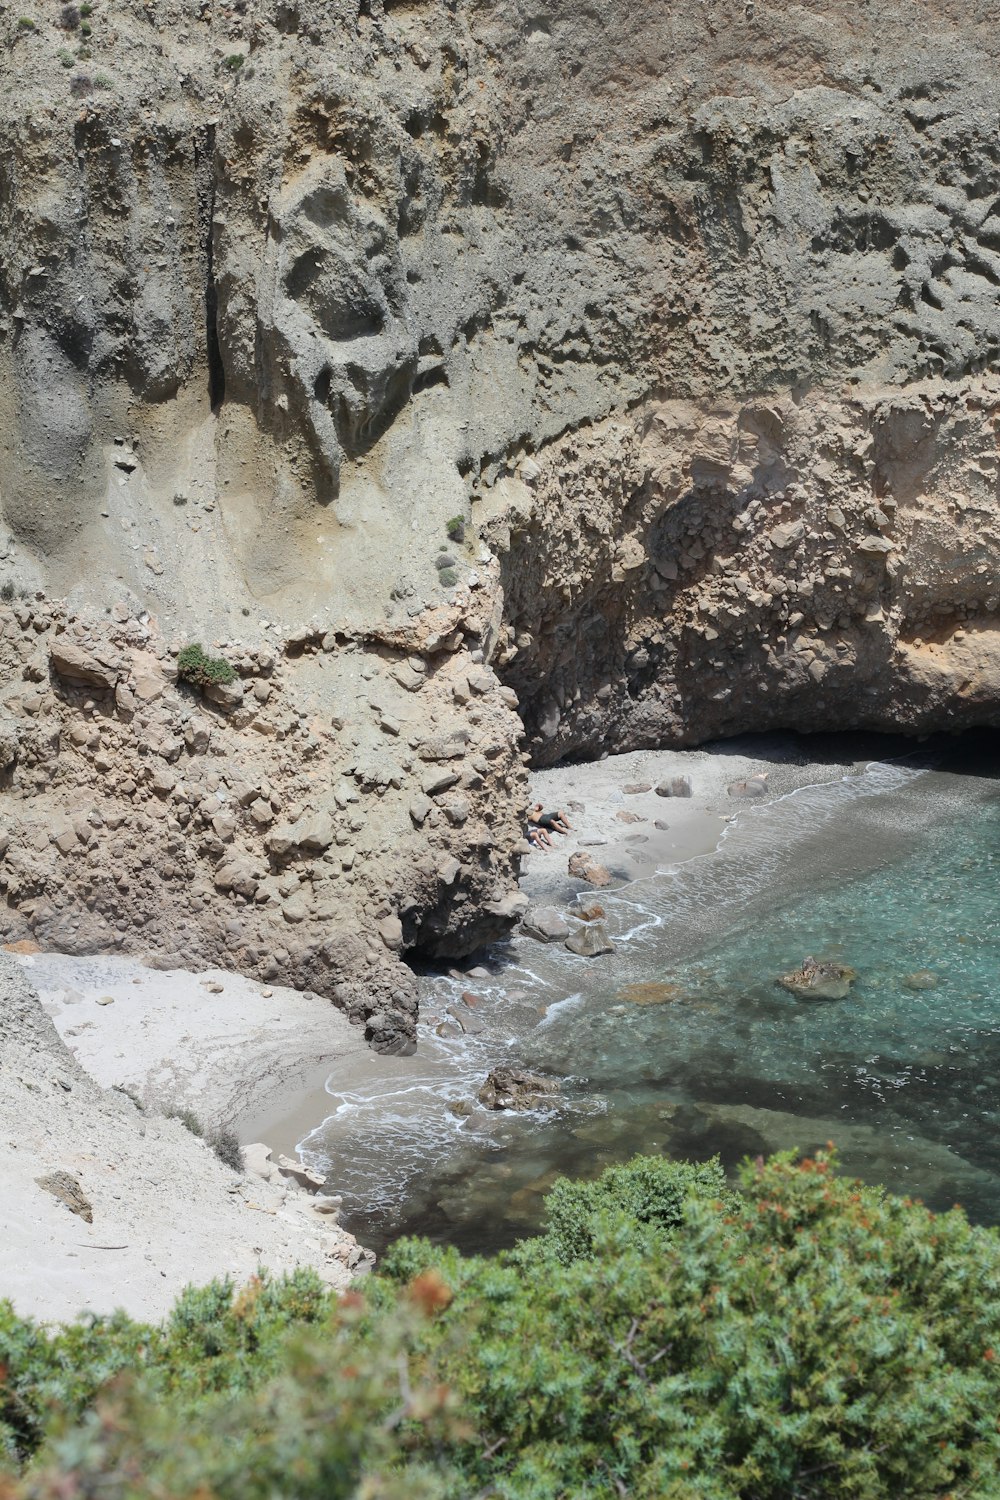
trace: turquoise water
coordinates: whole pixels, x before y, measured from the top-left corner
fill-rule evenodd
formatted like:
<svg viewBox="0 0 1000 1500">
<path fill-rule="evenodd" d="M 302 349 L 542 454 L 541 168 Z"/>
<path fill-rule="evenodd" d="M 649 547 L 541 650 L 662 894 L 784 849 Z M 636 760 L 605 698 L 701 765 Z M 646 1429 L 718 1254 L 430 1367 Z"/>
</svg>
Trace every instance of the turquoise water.
<svg viewBox="0 0 1000 1500">
<path fill-rule="evenodd" d="M 1000 1222 L 1000 795 L 988 767 L 967 760 L 956 770 L 880 766 L 743 817 L 719 852 L 615 893 L 605 901 L 617 953 L 589 965 L 525 939 L 493 954 L 491 979 L 482 983 L 481 1034 L 447 1042 L 434 1037 L 431 1024 L 460 984 L 428 980 L 421 1058 L 358 1097 L 340 1096 L 336 1115 L 303 1145 L 345 1188 L 348 1222 L 359 1236 L 376 1245 L 402 1232 L 422 1232 L 477 1250 L 508 1243 L 534 1226 L 543 1193 L 558 1172 L 588 1175 L 641 1149 L 702 1158 L 718 1151 L 730 1169 L 745 1155 L 835 1141 L 849 1171 L 945 1208 L 957 1200 L 979 1221 Z M 564 1094 L 554 1109 L 525 1118 L 488 1117 L 468 1105 L 484 1072 L 502 1060 L 560 1075 Z M 774 984 L 808 954 L 848 964 L 858 975 L 848 1000 L 800 1001 Z M 629 986 L 669 984 L 663 1003 L 635 1004 Z M 377 1144 L 359 1149 L 360 1134 L 375 1127 Z"/>
</svg>

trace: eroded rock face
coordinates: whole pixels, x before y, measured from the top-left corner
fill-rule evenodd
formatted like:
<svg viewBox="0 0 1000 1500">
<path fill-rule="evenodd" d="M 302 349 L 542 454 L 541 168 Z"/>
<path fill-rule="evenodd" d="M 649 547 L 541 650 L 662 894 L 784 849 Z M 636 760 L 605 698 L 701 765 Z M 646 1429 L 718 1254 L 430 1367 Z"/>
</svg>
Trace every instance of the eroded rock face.
<svg viewBox="0 0 1000 1500">
<path fill-rule="evenodd" d="M 287 655 L 287 642 L 269 648 L 223 647 L 244 688 L 238 708 L 222 709 L 176 679 L 177 642 L 167 643 L 149 620 L 75 615 L 42 599 L 0 608 L 0 653 L 8 767 L 0 811 L 0 936 L 74 953 L 114 950 L 139 953 L 164 967 L 221 966 L 315 990 L 342 1008 L 382 1051 L 411 1048 L 417 1007 L 413 976 L 399 956 L 404 947 L 457 956 L 508 930 L 519 910 L 515 883 L 520 827 L 511 810 L 526 798 L 517 721 L 497 680 L 460 649 L 418 651 L 425 642 L 416 630 L 409 640 L 417 689 L 395 680 L 401 649 L 349 641 Z M 452 793 L 430 795 L 418 828 L 410 817 L 413 793 L 445 749 Z M 463 733 L 449 738 L 457 692 L 463 700 Z M 90 664 L 115 660 L 116 677 L 101 682 Z"/>
<path fill-rule="evenodd" d="M 900 390 L 861 388 L 850 398 L 785 394 L 708 414 L 692 402 L 652 407 L 641 423 L 610 423 L 586 435 L 564 439 L 536 480 L 534 497 L 513 526 L 502 522 L 508 623 L 496 660 L 519 696 L 534 756 L 545 764 L 569 753 L 685 744 L 750 728 L 852 728 L 913 732 L 1000 722 L 1000 649 L 995 415 L 1000 382 L 984 376 L 961 382 L 925 381 Z"/>
<path fill-rule="evenodd" d="M 89 18 L 29 1 L 1 16 L 0 307 L 0 599 L 5 600 L 0 745 L 7 934 L 65 947 L 126 946 L 283 976 L 333 995 L 386 1048 L 408 1043 L 413 990 L 399 957 L 411 946 L 458 955 L 512 922 L 523 784 L 516 707 L 536 763 L 775 726 L 923 730 L 997 721 L 1000 684 L 995 356 L 1000 344 L 994 14 L 975 0 L 933 13 L 917 3 L 773 9 L 731 1 L 525 7 L 519 0 L 393 5 L 386 0 L 256 0 L 231 8 L 132 0 Z M 166 645 L 235 642 L 240 680 L 191 705 Z"/>
</svg>

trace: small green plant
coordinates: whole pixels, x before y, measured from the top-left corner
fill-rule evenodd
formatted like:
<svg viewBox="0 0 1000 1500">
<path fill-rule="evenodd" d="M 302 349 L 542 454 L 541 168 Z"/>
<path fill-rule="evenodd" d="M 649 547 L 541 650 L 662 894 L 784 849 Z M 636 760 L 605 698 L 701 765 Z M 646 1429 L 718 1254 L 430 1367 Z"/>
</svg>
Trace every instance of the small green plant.
<svg viewBox="0 0 1000 1500">
<path fill-rule="evenodd" d="M 86 18 L 93 14 L 94 7 L 90 0 L 85 0 L 79 7 L 79 13 L 82 18 Z"/>
<path fill-rule="evenodd" d="M 227 56 L 224 61 L 225 67 L 233 72 L 237 72 L 244 66 L 245 60 L 245 56 L 239 53 L 235 53 Z"/>
<path fill-rule="evenodd" d="M 110 76 L 103 72 L 99 72 L 94 76 L 93 83 L 95 88 L 106 89 L 112 87 L 112 80 Z"/>
<path fill-rule="evenodd" d="M 0 599 L 7 603 L 12 602 L 15 596 L 15 584 L 11 581 L 7 579 L 0 588 Z"/>
<path fill-rule="evenodd" d="M 442 585 L 450 588 L 457 584 L 458 580 L 458 573 L 453 567 L 447 567 L 439 570 L 439 579 Z"/>
<path fill-rule="evenodd" d="M 177 657 L 178 674 L 181 679 L 203 689 L 215 685 L 224 685 L 232 683 L 238 678 L 234 668 L 222 658 L 208 657 L 200 643 L 186 645 Z"/>
<path fill-rule="evenodd" d="M 72 52 L 65 48 L 59 50 L 58 56 L 61 64 L 64 68 L 72 68 L 76 60 Z"/>
<path fill-rule="evenodd" d="M 221 1126 L 207 1132 L 204 1138 L 221 1162 L 235 1172 L 241 1174 L 245 1171 L 245 1161 L 243 1149 L 236 1134 L 230 1127 Z"/>
<path fill-rule="evenodd" d="M 167 1113 L 166 1118 L 176 1120 L 180 1123 L 191 1133 L 199 1138 L 204 1138 L 204 1132 L 200 1121 L 194 1111 L 186 1107 L 172 1110 Z"/>
<path fill-rule="evenodd" d="M 462 543 L 465 539 L 465 518 L 459 514 L 447 520 L 446 527 L 447 534 L 450 540 L 457 543 Z"/>
<path fill-rule="evenodd" d="M 19 30 L 26 31 L 33 31 L 35 28 L 35 23 L 31 18 L 24 16 L 18 17 L 17 26 Z"/>
<path fill-rule="evenodd" d="M 79 27 L 80 34 L 83 36 L 90 36 L 92 33 L 92 26 L 90 22 L 85 20 L 82 20 Z"/>
<path fill-rule="evenodd" d="M 225 1165 L 235 1172 L 242 1173 L 245 1169 L 245 1161 L 243 1149 L 234 1131 L 229 1126 L 219 1126 L 207 1129 L 202 1124 L 195 1112 L 189 1108 L 184 1107 L 169 1112 L 167 1118 L 176 1120 L 197 1137 L 203 1140 L 206 1144 Z"/>
</svg>

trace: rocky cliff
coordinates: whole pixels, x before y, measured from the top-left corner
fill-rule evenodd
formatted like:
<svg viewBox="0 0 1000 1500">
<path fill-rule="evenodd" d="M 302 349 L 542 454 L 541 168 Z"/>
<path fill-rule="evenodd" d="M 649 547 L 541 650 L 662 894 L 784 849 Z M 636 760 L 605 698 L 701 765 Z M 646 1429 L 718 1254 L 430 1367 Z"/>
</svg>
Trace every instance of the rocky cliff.
<svg viewBox="0 0 1000 1500">
<path fill-rule="evenodd" d="M 928 729 L 996 721 L 1000 672 L 997 488 L 1000 208 L 993 15 L 975 0 L 772 9 L 720 0 L 630 6 L 485 0 L 261 0 L 45 5 L 0 13 L 8 86 L 0 98 L 0 489 L 2 558 L 7 928 L 62 945 L 116 943 L 291 976 L 332 994 L 386 1046 L 406 1042 L 413 992 L 395 955 L 411 945 L 457 954 L 512 920 L 522 792 L 521 724 L 536 762 L 772 726 Z M 234 659 L 242 691 L 208 704 L 174 682 L 177 650 L 195 640 Z M 69 642 L 88 677 L 60 657 Z"/>
</svg>

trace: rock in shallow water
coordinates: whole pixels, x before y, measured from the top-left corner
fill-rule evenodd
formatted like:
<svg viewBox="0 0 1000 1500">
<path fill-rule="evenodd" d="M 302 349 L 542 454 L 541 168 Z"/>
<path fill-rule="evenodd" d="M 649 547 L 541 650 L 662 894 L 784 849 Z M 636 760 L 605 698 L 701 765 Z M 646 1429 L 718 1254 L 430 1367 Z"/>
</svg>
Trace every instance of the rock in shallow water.
<svg viewBox="0 0 1000 1500">
<path fill-rule="evenodd" d="M 849 967 L 831 962 L 821 962 L 808 956 L 799 969 L 779 977 L 775 983 L 798 997 L 819 1000 L 837 1000 L 846 998 L 856 977 L 855 971 Z"/>
<path fill-rule="evenodd" d="M 626 986 L 617 993 L 616 999 L 627 1001 L 631 1004 L 643 1006 L 666 1004 L 683 998 L 684 992 L 681 986 L 667 982 L 641 982 Z"/>
<path fill-rule="evenodd" d="M 600 956 L 614 951 L 614 947 L 609 937 L 604 923 L 598 921 L 586 924 L 566 939 L 564 946 L 570 951 L 580 956 L 593 957 Z"/>
<path fill-rule="evenodd" d="M 561 1092 L 558 1080 L 517 1069 L 499 1067 L 490 1072 L 479 1092 L 478 1099 L 485 1108 L 492 1110 L 529 1110 L 537 1107 L 544 1098 Z"/>
<path fill-rule="evenodd" d="M 521 929 L 524 934 L 544 943 L 563 941 L 570 935 L 570 927 L 557 909 L 550 906 L 531 908 L 524 916 Z"/>
<path fill-rule="evenodd" d="M 922 969 L 906 975 L 902 979 L 902 984 L 908 989 L 915 991 L 923 991 L 935 989 L 940 983 L 939 976 L 932 971 L 926 969 Z"/>
</svg>

